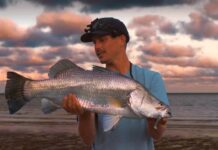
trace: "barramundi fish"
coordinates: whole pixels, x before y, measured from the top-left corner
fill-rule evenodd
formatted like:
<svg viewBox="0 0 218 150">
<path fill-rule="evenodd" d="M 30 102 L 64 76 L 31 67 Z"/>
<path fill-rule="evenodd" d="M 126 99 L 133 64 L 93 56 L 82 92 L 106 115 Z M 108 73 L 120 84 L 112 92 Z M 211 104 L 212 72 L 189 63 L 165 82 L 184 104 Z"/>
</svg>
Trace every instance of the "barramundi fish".
<svg viewBox="0 0 218 150">
<path fill-rule="evenodd" d="M 5 93 L 10 113 L 13 114 L 19 110 L 28 102 L 33 99 L 42 99 L 42 111 L 45 113 L 49 113 L 61 107 L 63 102 L 63 97 L 71 93 L 75 94 L 80 104 L 85 110 L 97 113 L 103 113 L 108 115 L 112 115 L 106 124 L 105 131 L 108 131 L 117 124 L 121 117 L 138 118 L 156 118 L 159 120 L 162 118 L 167 118 L 171 116 L 170 108 L 154 96 L 138 82 L 118 73 L 113 72 L 101 67 L 94 66 L 92 70 L 86 70 L 78 66 L 69 60 L 67 59 L 62 59 L 53 66 L 51 67 L 48 75 L 50 79 L 40 80 L 33 80 L 22 76 L 14 72 L 8 72 L 7 77 L 8 79 L 6 85 Z M 157 120 L 155 126 L 156 128 L 158 122 Z"/>
</svg>

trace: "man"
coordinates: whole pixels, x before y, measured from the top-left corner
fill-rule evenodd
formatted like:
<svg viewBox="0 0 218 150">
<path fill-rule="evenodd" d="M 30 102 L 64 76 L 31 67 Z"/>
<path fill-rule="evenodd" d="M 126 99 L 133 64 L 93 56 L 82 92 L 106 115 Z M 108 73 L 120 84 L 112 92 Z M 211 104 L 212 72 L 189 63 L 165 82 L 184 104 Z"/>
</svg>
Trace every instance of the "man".
<svg viewBox="0 0 218 150">
<path fill-rule="evenodd" d="M 76 98 L 76 95 L 71 94 L 64 97 L 64 101 L 63 106 L 67 111 L 79 116 L 79 132 L 81 137 L 86 144 L 92 145 L 95 150 L 154 150 L 153 139 L 157 140 L 160 138 L 166 128 L 166 123 L 167 121 L 164 117 L 158 124 L 158 128 L 154 130 L 154 126 L 156 119 L 152 118 L 140 119 L 136 119 L 122 118 L 117 125 L 113 130 L 108 132 L 104 132 L 102 126 L 103 122 L 109 115 L 100 114 L 96 114 L 89 112 L 83 110 L 80 105 Z M 127 56 L 126 51 L 126 47 L 129 40 L 129 35 L 127 30 L 124 24 L 120 20 L 113 18 L 101 18 L 93 21 L 88 27 L 85 32 L 81 37 L 81 42 L 93 42 L 94 44 L 96 54 L 99 59 L 101 63 L 105 64 L 108 70 L 115 71 L 134 79 L 141 83 L 143 85 L 155 96 L 157 97 L 163 102 L 168 105 L 168 101 L 163 81 L 159 73 L 151 71 L 141 68 L 136 65 L 131 64 Z"/>
</svg>

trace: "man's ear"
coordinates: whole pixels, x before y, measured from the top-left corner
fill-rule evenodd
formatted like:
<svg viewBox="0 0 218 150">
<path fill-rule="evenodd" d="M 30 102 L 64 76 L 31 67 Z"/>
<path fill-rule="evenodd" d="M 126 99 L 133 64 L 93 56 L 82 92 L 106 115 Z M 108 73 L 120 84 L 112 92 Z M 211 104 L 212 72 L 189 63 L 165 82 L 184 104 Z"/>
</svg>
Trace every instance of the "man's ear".
<svg viewBox="0 0 218 150">
<path fill-rule="evenodd" d="M 122 43 L 126 44 L 126 36 L 122 34 L 121 36 L 120 34 L 120 38 L 122 42 Z"/>
</svg>

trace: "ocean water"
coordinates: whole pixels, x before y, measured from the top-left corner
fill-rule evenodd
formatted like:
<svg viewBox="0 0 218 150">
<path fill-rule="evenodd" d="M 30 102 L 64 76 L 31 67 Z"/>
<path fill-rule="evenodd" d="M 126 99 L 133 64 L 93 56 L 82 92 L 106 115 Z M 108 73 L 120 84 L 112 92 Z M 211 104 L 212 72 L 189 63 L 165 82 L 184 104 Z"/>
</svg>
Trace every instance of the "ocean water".
<svg viewBox="0 0 218 150">
<path fill-rule="evenodd" d="M 188 119 L 211 120 L 218 120 L 218 93 L 190 93 L 186 94 L 184 93 L 178 94 L 178 93 L 176 94 L 168 94 L 168 98 L 169 98 L 174 119 Z"/>
</svg>

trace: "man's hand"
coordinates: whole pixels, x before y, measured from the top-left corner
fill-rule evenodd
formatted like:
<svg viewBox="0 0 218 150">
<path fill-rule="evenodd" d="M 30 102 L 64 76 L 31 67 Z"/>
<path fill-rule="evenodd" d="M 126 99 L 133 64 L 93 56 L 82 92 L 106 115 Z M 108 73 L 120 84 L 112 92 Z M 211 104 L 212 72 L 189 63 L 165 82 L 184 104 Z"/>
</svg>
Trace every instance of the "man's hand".
<svg viewBox="0 0 218 150">
<path fill-rule="evenodd" d="M 70 95 L 65 96 L 63 100 L 63 104 L 62 104 L 64 109 L 68 112 L 76 115 L 82 115 L 84 112 L 84 110 L 81 106 L 78 100 L 77 101 L 77 97 L 73 94 L 68 94 Z"/>
<path fill-rule="evenodd" d="M 163 134 L 163 133 L 165 130 L 167 126 L 167 118 L 161 118 L 161 119 L 157 125 L 157 129 L 154 129 L 155 124 L 156 120 L 157 119 L 151 118 L 147 118 L 148 127 L 148 131 L 151 137 L 156 140 L 159 140 Z"/>
<path fill-rule="evenodd" d="M 66 96 L 65 96 L 63 100 L 63 104 L 62 105 L 64 109 L 68 112 L 79 116 L 79 133 L 85 144 L 90 145 L 94 143 L 96 131 L 95 126 L 95 114 L 88 111 L 85 111 L 81 106 L 77 98 L 74 94 L 70 94 Z"/>
<path fill-rule="evenodd" d="M 151 127 L 153 126 L 153 129 L 156 122 L 157 119 L 153 118 L 147 118 L 148 125 Z M 160 118 L 162 119 L 158 122 L 157 127 L 158 125 L 165 126 L 167 122 L 167 119 L 165 118 Z"/>
</svg>

